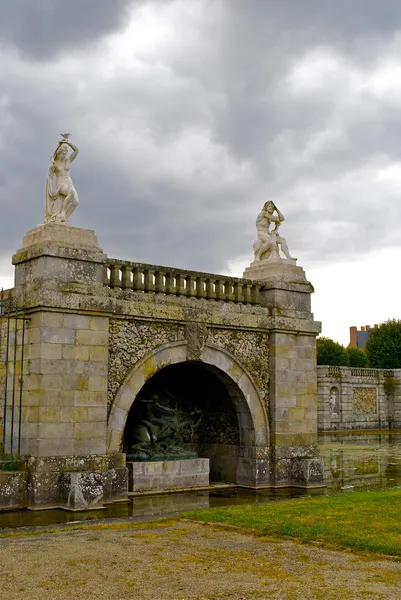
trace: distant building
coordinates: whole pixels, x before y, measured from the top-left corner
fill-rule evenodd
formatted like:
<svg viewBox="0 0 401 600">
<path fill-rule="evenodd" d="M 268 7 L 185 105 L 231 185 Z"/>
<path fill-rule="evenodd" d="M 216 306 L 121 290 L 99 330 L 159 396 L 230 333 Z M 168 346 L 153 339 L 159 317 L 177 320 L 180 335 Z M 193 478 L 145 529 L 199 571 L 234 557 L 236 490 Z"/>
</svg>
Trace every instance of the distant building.
<svg viewBox="0 0 401 600">
<path fill-rule="evenodd" d="M 357 347 L 362 349 L 364 347 L 372 329 L 370 325 L 361 326 L 361 328 L 359 331 L 356 326 L 350 326 L 350 342 L 349 346 Z M 377 328 L 378 326 L 376 323 L 372 328 Z"/>
</svg>

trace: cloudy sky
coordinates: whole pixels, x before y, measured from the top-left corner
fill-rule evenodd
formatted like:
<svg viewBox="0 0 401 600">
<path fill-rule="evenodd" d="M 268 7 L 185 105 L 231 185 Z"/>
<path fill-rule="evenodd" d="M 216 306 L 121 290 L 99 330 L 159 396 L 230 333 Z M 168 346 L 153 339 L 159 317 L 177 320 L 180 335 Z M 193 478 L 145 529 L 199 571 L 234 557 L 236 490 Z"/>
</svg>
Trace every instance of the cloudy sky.
<svg viewBox="0 0 401 600">
<path fill-rule="evenodd" d="M 316 319 L 323 321 L 323 334 L 348 344 L 348 325 L 372 324 L 391 318 L 401 318 L 399 265 L 401 261 L 401 0 L 143 0 L 0 0 L 0 285 L 12 285 L 11 255 L 20 245 L 24 233 L 42 221 L 43 188 L 47 164 L 62 131 L 72 132 L 71 139 L 81 150 L 71 172 L 82 203 L 71 219 L 72 226 L 96 229 L 101 246 L 111 257 L 239 275 L 252 259 L 256 215 L 264 201 L 272 198 L 287 218 L 281 231 L 316 290 L 312 304 Z"/>
</svg>

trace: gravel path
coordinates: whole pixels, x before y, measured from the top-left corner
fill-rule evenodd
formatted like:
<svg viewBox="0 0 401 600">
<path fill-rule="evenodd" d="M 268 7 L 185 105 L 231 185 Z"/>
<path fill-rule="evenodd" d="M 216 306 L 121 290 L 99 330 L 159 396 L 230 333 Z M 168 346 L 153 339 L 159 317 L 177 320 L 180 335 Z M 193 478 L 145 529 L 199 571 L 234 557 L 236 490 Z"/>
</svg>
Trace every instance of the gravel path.
<svg viewBox="0 0 401 600">
<path fill-rule="evenodd" d="M 256 600 L 266 599 L 289 600 L 331 600 L 352 599 L 375 600 L 401 600 L 401 562 L 385 560 L 343 552 L 325 550 L 315 546 L 258 539 L 252 535 L 190 522 L 161 521 L 130 528 L 129 524 L 110 529 L 93 529 L 0 539 L 0 600 L 17 599 L 44 600 L 73 599 L 144 600 Z"/>
</svg>

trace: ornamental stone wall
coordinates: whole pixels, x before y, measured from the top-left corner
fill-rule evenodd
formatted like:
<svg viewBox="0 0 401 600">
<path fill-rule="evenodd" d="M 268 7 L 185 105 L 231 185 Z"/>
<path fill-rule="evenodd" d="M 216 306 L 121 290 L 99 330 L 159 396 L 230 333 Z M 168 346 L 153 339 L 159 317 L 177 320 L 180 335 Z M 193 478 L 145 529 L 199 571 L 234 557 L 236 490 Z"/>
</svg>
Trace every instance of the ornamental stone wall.
<svg viewBox="0 0 401 600">
<path fill-rule="evenodd" d="M 401 427 L 401 369 L 388 370 L 326 366 L 318 366 L 317 370 L 318 394 L 318 426 L 320 431 L 359 429 L 388 429 Z M 334 410 L 330 409 L 330 396 L 335 397 Z"/>
<path fill-rule="evenodd" d="M 237 432 L 213 434 L 198 448 L 215 462 L 216 472 L 226 473 L 234 483 L 251 487 L 320 484 L 322 479 L 322 462 L 317 455 L 316 337 L 321 325 L 314 321 L 310 307 L 311 286 L 300 267 L 276 261 L 272 268 L 267 263 L 264 280 L 251 280 L 109 259 L 98 246 L 94 232 L 60 225 L 48 224 L 26 233 L 22 248 L 14 255 L 15 283 L 13 295 L 25 310 L 26 326 L 21 441 L 22 453 L 29 456 L 27 504 L 86 505 L 122 498 L 127 490 L 127 473 L 124 451 L 124 430 L 130 410 L 144 385 L 168 366 L 195 364 L 217 378 L 225 390 L 237 424 Z M 224 427 L 224 418 L 218 411 L 214 425 Z M 227 422 L 231 431 L 234 422 L 230 416 Z"/>
</svg>

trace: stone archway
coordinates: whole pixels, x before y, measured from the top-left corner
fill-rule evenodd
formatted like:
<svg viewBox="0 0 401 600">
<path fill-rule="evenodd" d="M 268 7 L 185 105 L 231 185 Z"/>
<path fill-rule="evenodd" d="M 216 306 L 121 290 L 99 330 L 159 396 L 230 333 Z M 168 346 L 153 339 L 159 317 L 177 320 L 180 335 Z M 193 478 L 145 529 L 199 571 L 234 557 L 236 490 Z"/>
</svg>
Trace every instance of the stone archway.
<svg viewBox="0 0 401 600">
<path fill-rule="evenodd" d="M 212 345 L 205 345 L 202 360 L 198 363 L 204 366 L 217 377 L 223 385 L 234 407 L 237 416 L 239 433 L 239 444 L 236 457 L 235 483 L 253 486 L 268 482 L 269 475 L 268 462 L 269 429 L 266 411 L 255 383 L 247 370 L 227 351 Z M 135 399 L 145 384 L 157 373 L 167 366 L 193 362 L 187 360 L 187 344 L 182 342 L 174 342 L 160 347 L 137 363 L 128 375 L 116 395 L 108 421 L 108 452 L 121 452 L 124 431 L 128 416 Z"/>
</svg>

